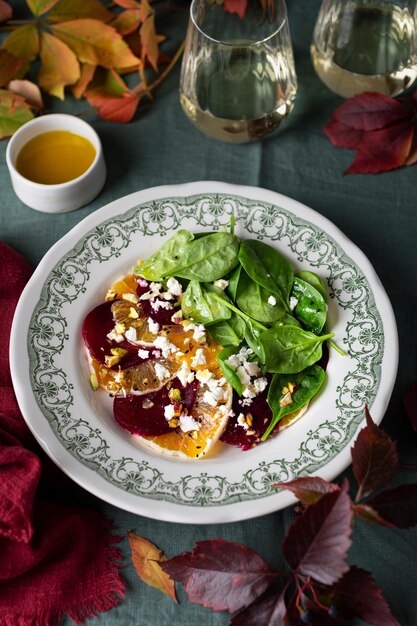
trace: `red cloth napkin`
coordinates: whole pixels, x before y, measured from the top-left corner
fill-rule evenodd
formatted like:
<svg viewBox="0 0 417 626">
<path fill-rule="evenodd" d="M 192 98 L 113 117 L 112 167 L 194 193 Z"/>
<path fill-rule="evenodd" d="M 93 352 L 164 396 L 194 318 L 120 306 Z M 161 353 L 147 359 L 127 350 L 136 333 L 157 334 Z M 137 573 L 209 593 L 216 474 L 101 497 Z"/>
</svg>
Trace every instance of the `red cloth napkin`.
<svg viewBox="0 0 417 626">
<path fill-rule="evenodd" d="M 59 626 L 65 613 L 78 623 L 118 604 L 124 595 L 124 584 L 119 574 L 120 554 L 115 545 L 121 538 L 110 534 L 110 524 L 95 511 L 59 502 L 59 497 L 66 502 L 78 489 L 41 451 L 21 416 L 13 391 L 9 366 L 9 335 L 14 311 L 21 292 L 31 274 L 31 269 L 23 258 L 4 243 L 0 242 L 0 503 L 0 626 Z"/>
</svg>

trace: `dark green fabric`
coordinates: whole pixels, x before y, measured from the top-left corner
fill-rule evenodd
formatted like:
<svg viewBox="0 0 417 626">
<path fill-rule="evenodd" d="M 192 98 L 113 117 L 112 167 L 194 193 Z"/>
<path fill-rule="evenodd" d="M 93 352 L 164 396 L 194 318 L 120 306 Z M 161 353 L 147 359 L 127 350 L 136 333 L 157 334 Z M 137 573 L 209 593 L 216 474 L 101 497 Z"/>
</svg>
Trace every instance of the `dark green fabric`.
<svg viewBox="0 0 417 626">
<path fill-rule="evenodd" d="M 113 124 L 87 116 L 102 138 L 109 173 L 105 189 L 93 203 L 75 212 L 63 215 L 49 215 L 36 212 L 22 205 L 12 191 L 5 163 L 6 141 L 0 147 L 0 238 L 23 254 L 35 266 L 51 246 L 73 226 L 100 206 L 134 191 L 157 185 L 207 179 L 259 186 L 283 193 L 304 203 L 331 219 L 371 260 L 392 302 L 397 319 L 400 343 L 400 364 L 397 382 L 383 425 L 398 441 L 402 462 L 417 462 L 417 438 L 406 421 L 402 406 L 403 392 L 417 378 L 417 212 L 416 167 L 377 176 L 342 176 L 354 154 L 331 146 L 321 130 L 340 101 L 315 76 L 309 54 L 313 26 L 320 4 L 319 0 L 287 0 L 299 82 L 299 91 L 294 111 L 279 135 L 259 144 L 233 146 L 209 140 L 190 124 L 181 111 L 178 99 L 178 68 L 158 90 L 155 102 L 142 108 L 137 120 L 128 126 Z M 98 508 L 111 518 L 122 536 L 131 529 L 153 541 L 170 556 L 192 548 L 196 540 L 217 537 L 241 542 L 253 548 L 277 567 L 284 565 L 279 545 L 292 518 L 292 510 L 287 510 L 249 521 L 227 525 L 193 526 L 164 523 L 129 514 L 85 495 L 85 503 Z M 351 551 L 351 561 L 373 572 L 402 626 L 417 626 L 417 605 L 414 599 L 414 590 L 417 579 L 417 530 L 399 531 L 368 527 L 359 522 L 354 532 L 355 544 Z M 230 618 L 190 604 L 179 589 L 180 606 L 176 606 L 169 599 L 140 582 L 129 562 L 129 551 L 125 538 L 121 545 L 126 563 L 123 571 L 128 587 L 126 600 L 118 607 L 88 622 L 92 626 L 163 626 L 226 625 Z M 187 19 L 186 13 L 176 12 L 164 16 L 159 22 L 161 32 L 168 34 L 167 50 L 173 50 L 184 35 Z M 53 102 L 52 111 L 76 112 L 85 109 L 85 103 L 73 103 L 69 97 L 67 103 Z M 403 470 L 401 480 L 416 481 L 415 472 Z"/>
</svg>

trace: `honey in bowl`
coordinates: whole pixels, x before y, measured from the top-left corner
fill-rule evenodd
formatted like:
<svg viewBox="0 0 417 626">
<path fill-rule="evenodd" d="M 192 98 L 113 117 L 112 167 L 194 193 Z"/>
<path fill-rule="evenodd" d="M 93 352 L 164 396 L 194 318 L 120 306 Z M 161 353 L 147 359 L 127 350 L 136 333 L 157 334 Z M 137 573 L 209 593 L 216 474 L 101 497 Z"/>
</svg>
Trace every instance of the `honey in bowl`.
<svg viewBox="0 0 417 626">
<path fill-rule="evenodd" d="M 83 136 L 64 130 L 44 132 L 32 138 L 23 146 L 18 154 L 16 162 L 16 168 L 21 175 L 32 182 L 50 185 L 64 183 L 76 179 L 89 169 L 96 156 L 96 150 L 92 143 Z"/>
</svg>

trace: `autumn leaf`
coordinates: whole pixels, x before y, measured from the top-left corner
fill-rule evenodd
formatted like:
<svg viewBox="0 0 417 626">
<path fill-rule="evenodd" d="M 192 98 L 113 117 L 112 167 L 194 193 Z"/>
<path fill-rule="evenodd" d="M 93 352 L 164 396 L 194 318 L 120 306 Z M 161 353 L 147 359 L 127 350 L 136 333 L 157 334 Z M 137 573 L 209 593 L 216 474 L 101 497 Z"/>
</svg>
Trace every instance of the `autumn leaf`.
<svg viewBox="0 0 417 626">
<path fill-rule="evenodd" d="M 398 467 L 398 456 L 395 443 L 391 440 L 389 436 L 373 422 L 367 407 L 365 409 L 367 426 L 359 432 L 359 434 L 351 451 L 352 459 L 352 469 L 359 486 L 356 501 L 358 501 L 375 491 L 384 487 L 395 474 Z"/>
<path fill-rule="evenodd" d="M 8 20 L 12 18 L 12 8 L 9 3 L 4 0 L 0 0 L 0 23 Z"/>
<path fill-rule="evenodd" d="M 26 69 L 26 64 L 24 60 L 16 58 L 4 49 L 0 49 L 0 86 L 4 86 L 8 84 L 12 79 L 19 75 L 21 71 Z"/>
<path fill-rule="evenodd" d="M 137 2 L 137 0 L 114 0 L 115 4 L 123 8 L 128 9 L 136 9 L 140 7 L 140 2 Z"/>
<path fill-rule="evenodd" d="M 403 529 L 412 527 L 417 525 L 417 484 L 405 484 L 394 488 L 385 490 L 370 499 L 366 500 L 366 505 L 375 511 L 379 517 L 390 525 Z"/>
<path fill-rule="evenodd" d="M 53 22 L 62 22 L 85 18 L 91 18 L 107 22 L 113 18 L 113 14 L 104 7 L 100 0 L 60 0 L 48 15 L 48 21 Z"/>
<path fill-rule="evenodd" d="M 270 595 L 266 597 L 262 597 L 236 616 L 231 621 L 231 626 L 286 626 L 285 618 L 286 614 L 285 596 L 284 592 L 278 594 Z"/>
<path fill-rule="evenodd" d="M 29 104 L 24 101 L 24 99 L 6 90 L 0 89 L 0 139 L 10 136 L 25 123 L 29 121 L 34 117 Z"/>
<path fill-rule="evenodd" d="M 352 567 L 332 589 L 332 597 L 338 609 L 349 619 L 356 617 L 373 626 L 401 626 L 392 614 L 389 607 L 380 590 L 372 579 L 372 575 L 367 571 L 357 567 Z"/>
<path fill-rule="evenodd" d="M 340 491 L 340 487 L 319 477 L 300 477 L 300 478 L 284 483 L 277 483 L 273 487 L 286 489 L 290 491 L 304 504 L 309 505 L 319 501 L 324 494 L 336 491 Z"/>
<path fill-rule="evenodd" d="M 93 78 L 95 73 L 96 67 L 95 65 L 91 65 L 87 63 L 81 63 L 80 66 L 80 71 L 81 71 L 79 80 L 71 87 L 73 95 L 76 99 L 80 99 L 84 95 L 87 88 Z"/>
<path fill-rule="evenodd" d="M 34 83 L 28 80 L 12 80 L 8 85 L 8 90 L 17 95 L 22 97 L 32 108 L 42 109 L 44 105 L 41 93 L 39 87 Z"/>
<path fill-rule="evenodd" d="M 175 591 L 174 581 L 161 568 L 160 563 L 168 560 L 163 552 L 152 543 L 130 531 L 128 537 L 131 550 L 131 558 L 136 571 L 140 578 L 147 584 L 159 590 L 170 597 L 175 602 L 177 602 Z"/>
<path fill-rule="evenodd" d="M 364 136 L 364 130 L 353 129 L 337 120 L 333 120 L 323 129 L 326 135 L 333 145 L 348 149 L 354 149 L 359 146 Z"/>
<path fill-rule="evenodd" d="M 26 0 L 29 7 L 35 17 L 39 17 L 48 11 L 57 4 L 61 0 Z"/>
<path fill-rule="evenodd" d="M 40 56 L 42 63 L 39 74 L 39 85 L 49 93 L 61 99 L 64 99 L 64 87 L 76 83 L 80 77 L 80 67 L 76 57 L 70 48 L 56 37 L 46 32 L 42 32 L 41 37 L 41 45 Z"/>
<path fill-rule="evenodd" d="M 98 115 L 102 118 L 110 121 L 122 123 L 128 123 L 133 118 L 140 101 L 141 95 L 129 89 L 118 74 L 114 70 L 110 70 L 107 75 L 106 82 L 102 85 L 90 88 L 84 94 L 91 105 L 97 108 Z"/>
<path fill-rule="evenodd" d="M 18 58 L 24 59 L 29 62 L 33 61 L 39 52 L 39 45 L 40 45 L 38 32 L 36 26 L 33 24 L 28 24 L 19 27 L 8 35 L 4 41 L 3 40 L 2 48 L 6 49 L 8 52 Z"/>
<path fill-rule="evenodd" d="M 269 586 L 277 580 L 278 574 L 260 557 L 253 551 L 246 547 L 237 543 L 217 539 L 198 542 L 192 553 L 187 552 L 173 558 L 161 564 L 162 569 L 174 579 L 182 583 L 188 598 L 192 602 L 208 607 L 215 611 L 228 611 L 232 613 L 249 605 L 266 591 Z"/>
<path fill-rule="evenodd" d="M 410 111 L 399 101 L 379 93 L 362 93 L 347 100 L 337 108 L 333 115 L 334 120 L 350 128 L 367 132 L 381 129 L 401 120 L 410 117 Z"/>
<path fill-rule="evenodd" d="M 51 31 L 71 48 L 80 61 L 94 65 L 100 65 L 106 68 L 121 68 L 139 65 L 139 59 L 133 55 L 130 49 L 116 30 L 111 26 L 97 20 L 91 19 L 80 19 L 52 25 Z"/>
<path fill-rule="evenodd" d="M 150 15 L 143 23 L 140 30 L 141 54 L 142 61 L 148 59 L 155 71 L 158 71 L 158 65 L 159 49 L 155 27 L 155 19 L 154 15 Z"/>
<path fill-rule="evenodd" d="M 283 542 L 283 552 L 291 568 L 302 576 L 310 576 L 322 584 L 330 585 L 340 578 L 348 569 L 346 561 L 347 553 L 351 545 L 351 524 L 353 513 L 350 498 L 348 494 L 348 485 L 346 481 L 341 490 L 326 494 L 317 502 L 309 506 L 305 513 L 294 520 Z"/>
<path fill-rule="evenodd" d="M 376 510 L 366 504 L 357 503 L 353 505 L 354 512 L 358 518 L 365 522 L 370 524 L 374 524 L 384 526 L 390 528 L 395 528 L 395 525 L 380 517 Z"/>
<path fill-rule="evenodd" d="M 115 18 L 111 21 L 111 25 L 123 36 L 130 34 L 136 30 L 140 25 L 143 21 L 142 12 L 140 9 L 131 9 L 122 12 L 115 16 Z"/>
<path fill-rule="evenodd" d="M 238 15 L 242 20 L 246 13 L 248 2 L 248 0 L 224 0 L 223 8 L 224 6 L 224 11 L 232 14 L 234 13 Z"/>
<path fill-rule="evenodd" d="M 407 416 L 411 425 L 413 429 L 417 432 L 417 384 L 413 384 L 407 391 L 405 395 L 403 400 Z"/>
</svg>

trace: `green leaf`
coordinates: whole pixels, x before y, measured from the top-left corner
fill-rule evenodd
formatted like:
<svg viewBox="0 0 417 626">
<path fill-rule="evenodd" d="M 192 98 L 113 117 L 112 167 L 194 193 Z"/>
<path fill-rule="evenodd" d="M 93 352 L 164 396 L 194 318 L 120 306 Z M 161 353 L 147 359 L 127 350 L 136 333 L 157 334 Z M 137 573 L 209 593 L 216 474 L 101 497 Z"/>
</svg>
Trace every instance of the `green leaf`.
<svg viewBox="0 0 417 626">
<path fill-rule="evenodd" d="M 20 126 L 34 118 L 34 116 L 28 104 L 20 97 L 6 90 L 0 89 L 0 139 L 11 136 Z"/>
<path fill-rule="evenodd" d="M 263 348 L 265 356 L 265 365 L 268 372 L 285 374 L 290 373 L 296 373 L 317 362 L 322 356 L 322 343 L 335 335 L 332 333 L 318 337 L 314 334 L 306 330 L 293 326 L 276 326 L 263 332 L 260 336 L 260 344 Z"/>
<path fill-rule="evenodd" d="M 39 17 L 48 11 L 57 4 L 58 4 L 59 0 L 26 0 L 29 8 L 31 10 L 35 17 Z"/>
<path fill-rule="evenodd" d="M 23 59 L 30 62 L 34 60 L 39 52 L 40 42 L 38 31 L 34 24 L 27 24 L 17 28 L 8 35 L 2 44 L 2 48 L 6 49 L 11 54 L 20 59 Z"/>
<path fill-rule="evenodd" d="M 255 240 L 247 240 L 242 242 L 239 252 L 239 259 L 245 271 L 255 282 L 271 292 L 281 300 L 281 305 L 289 312 L 288 302 L 293 280 L 293 271 L 289 262 L 272 247 L 262 242 Z"/>
<path fill-rule="evenodd" d="M 305 270 L 305 271 L 296 272 L 296 276 L 312 286 L 320 293 L 327 303 L 329 295 L 322 280 L 318 275 L 313 272 Z"/>
<path fill-rule="evenodd" d="M 284 416 L 297 411 L 307 404 L 311 399 L 320 389 L 325 379 L 325 371 L 320 367 L 316 365 L 313 365 L 296 374 L 274 374 L 268 390 L 268 403 L 273 413 L 273 417 L 267 429 L 261 439 L 264 441 L 271 433 L 277 424 Z M 282 406 L 281 402 L 286 395 L 284 389 L 288 389 L 289 384 L 295 385 L 295 389 L 291 395 L 292 399 L 291 403 Z"/>
<path fill-rule="evenodd" d="M 226 289 L 227 293 L 232 300 L 232 301 L 236 302 L 236 298 L 237 288 L 239 281 L 242 268 L 243 267 L 239 264 L 233 271 L 230 275 L 228 279 L 228 286 Z"/>
<path fill-rule="evenodd" d="M 317 334 L 321 332 L 325 324 L 327 315 L 327 310 L 326 303 L 320 292 L 311 285 L 298 277 L 294 277 L 293 287 L 290 296 L 296 298 L 297 303 L 293 311 L 295 315 L 302 323 L 305 328 Z"/>
<path fill-rule="evenodd" d="M 230 319 L 216 323 L 210 326 L 209 331 L 212 337 L 221 345 L 225 347 L 228 346 L 238 346 L 243 340 L 245 335 L 246 325 L 243 319 L 236 314 L 231 312 L 231 316 Z"/>
<path fill-rule="evenodd" d="M 238 263 L 239 238 L 227 232 L 216 232 L 195 240 L 185 247 L 184 252 L 178 262 L 178 265 L 171 270 L 170 274 L 190 280 L 197 280 L 203 282 L 209 282 L 214 281 L 223 277 L 231 271 Z"/>
<path fill-rule="evenodd" d="M 234 368 L 226 362 L 228 358 L 232 355 L 237 353 L 238 351 L 235 346 L 229 346 L 220 351 L 217 355 L 217 359 L 226 379 L 232 386 L 240 397 L 242 393 L 242 384 Z"/>
<path fill-rule="evenodd" d="M 189 230 L 181 229 L 177 233 L 167 241 L 153 254 L 145 260 L 143 264 L 139 267 L 133 269 L 134 274 L 141 276 L 148 280 L 155 281 L 160 281 L 164 276 L 172 275 L 174 270 L 182 256 L 187 245 L 194 239 L 194 235 Z"/>
<path fill-rule="evenodd" d="M 258 283 L 253 281 L 243 269 L 241 272 L 236 294 L 236 301 L 238 305 L 243 311 L 256 320 L 265 323 L 273 323 L 281 319 L 285 314 L 286 310 L 283 305 L 282 300 L 278 300 L 272 292 L 267 290 Z M 272 296 L 276 300 L 276 304 L 272 305 L 268 303 L 268 299 Z"/>
<path fill-rule="evenodd" d="M 196 323 L 200 323 L 206 325 L 212 324 L 222 320 L 226 320 L 230 318 L 232 314 L 231 310 L 221 302 L 221 298 L 214 298 L 214 292 L 220 297 L 224 293 L 219 289 L 213 291 L 197 281 L 191 280 L 188 285 L 181 300 L 181 308 L 185 317 Z"/>
<path fill-rule="evenodd" d="M 265 356 L 264 352 L 263 347 L 260 342 L 260 336 L 262 332 L 264 332 L 265 328 L 257 326 L 255 321 L 250 320 L 246 320 L 245 331 L 245 340 L 248 345 L 258 357 L 262 363 L 265 363 Z"/>
</svg>

